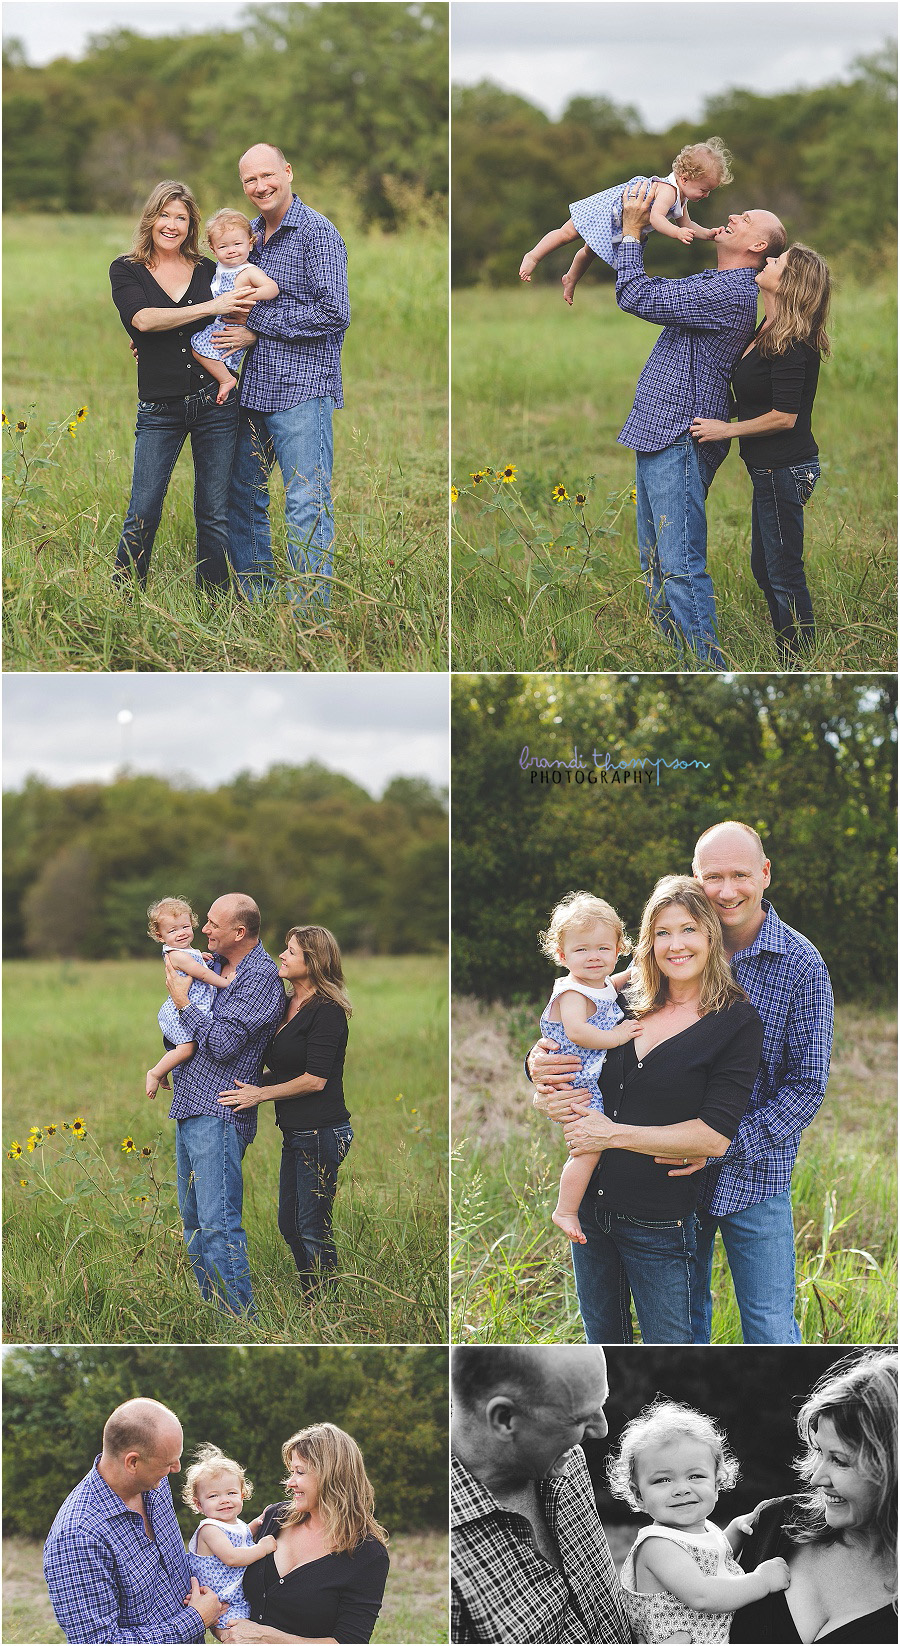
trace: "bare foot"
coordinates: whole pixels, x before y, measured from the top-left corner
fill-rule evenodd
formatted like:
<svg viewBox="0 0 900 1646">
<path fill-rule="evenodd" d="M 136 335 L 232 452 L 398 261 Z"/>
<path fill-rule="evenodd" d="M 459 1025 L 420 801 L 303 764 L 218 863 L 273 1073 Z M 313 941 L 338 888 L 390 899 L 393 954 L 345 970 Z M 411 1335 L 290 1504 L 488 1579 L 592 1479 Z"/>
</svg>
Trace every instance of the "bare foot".
<svg viewBox="0 0 900 1646">
<path fill-rule="evenodd" d="M 237 379 L 229 374 L 227 379 L 222 383 L 217 394 L 216 403 L 221 405 L 225 403 L 232 389 L 237 386 Z"/>
<path fill-rule="evenodd" d="M 572 1243 L 586 1244 L 586 1237 L 583 1232 L 577 1215 L 573 1214 L 561 1213 L 555 1210 L 552 1215 L 552 1221 L 560 1227 Z"/>
<path fill-rule="evenodd" d="M 577 283 L 571 272 L 567 272 L 562 278 L 563 295 L 566 302 L 570 307 L 573 303 L 574 291 Z"/>
<path fill-rule="evenodd" d="M 159 1077 L 152 1071 L 148 1071 L 146 1077 L 146 1097 L 152 1100 L 155 1099 L 160 1083 Z"/>
<path fill-rule="evenodd" d="M 531 254 L 526 254 L 521 263 L 519 273 L 520 279 L 526 282 L 530 282 L 532 274 L 537 265 L 537 259 Z"/>
</svg>

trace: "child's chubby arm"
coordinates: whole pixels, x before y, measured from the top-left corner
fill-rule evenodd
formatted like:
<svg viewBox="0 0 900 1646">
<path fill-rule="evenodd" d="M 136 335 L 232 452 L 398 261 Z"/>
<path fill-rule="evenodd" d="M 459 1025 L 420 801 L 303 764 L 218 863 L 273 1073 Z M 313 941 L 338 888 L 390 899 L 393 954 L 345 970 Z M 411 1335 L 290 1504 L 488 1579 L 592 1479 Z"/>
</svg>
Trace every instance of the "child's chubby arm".
<svg viewBox="0 0 900 1646">
<path fill-rule="evenodd" d="M 607 1049 L 624 1044 L 633 1039 L 640 1031 L 640 1023 L 626 1019 L 610 1030 L 601 1030 L 585 1021 L 591 1014 L 589 999 L 574 990 L 567 990 L 559 996 L 560 1016 L 567 1035 L 574 1043 L 587 1049 Z"/>
<path fill-rule="evenodd" d="M 778 1556 L 763 1562 L 754 1572 L 740 1576 L 706 1577 L 685 1549 L 660 1536 L 645 1539 L 638 1552 L 637 1575 L 653 1579 L 666 1591 L 694 1610 L 706 1612 L 729 1612 L 762 1598 L 766 1595 L 790 1587 L 790 1575 L 786 1563 Z"/>
<path fill-rule="evenodd" d="M 650 212 L 650 224 L 656 232 L 678 240 L 686 244 L 691 244 L 694 237 L 694 227 L 691 223 L 685 207 L 682 226 L 675 224 L 668 218 L 667 214 L 677 197 L 675 188 L 670 184 L 661 182 L 657 185 L 655 197 Z"/>
<path fill-rule="evenodd" d="M 274 280 L 254 265 L 247 265 L 236 277 L 234 290 L 253 290 L 257 301 L 265 301 L 273 299 L 280 295 L 280 288 Z"/>
<path fill-rule="evenodd" d="M 170 950 L 173 963 L 178 970 L 193 978 L 210 984 L 217 988 L 226 988 L 230 986 L 230 981 L 222 978 L 202 962 L 193 959 L 191 955 L 184 951 Z"/>
<path fill-rule="evenodd" d="M 211 1555 L 219 1559 L 223 1564 L 232 1568 L 240 1568 L 247 1567 L 275 1551 L 276 1543 L 274 1536 L 268 1535 L 255 1544 L 239 1547 L 232 1545 L 225 1532 L 214 1526 L 206 1525 L 201 1527 L 197 1535 L 197 1553 L 203 1555 Z"/>
</svg>

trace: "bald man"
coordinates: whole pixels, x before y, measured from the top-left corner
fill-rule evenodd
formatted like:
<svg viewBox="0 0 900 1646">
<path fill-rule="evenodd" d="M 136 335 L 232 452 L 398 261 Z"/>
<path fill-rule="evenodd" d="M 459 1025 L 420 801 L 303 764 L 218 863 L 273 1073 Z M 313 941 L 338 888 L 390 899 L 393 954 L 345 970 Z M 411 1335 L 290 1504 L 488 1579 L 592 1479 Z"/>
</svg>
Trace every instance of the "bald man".
<svg viewBox="0 0 900 1646">
<path fill-rule="evenodd" d="M 581 1443 L 585 1437 L 603 1438 L 608 1431 L 603 1409 L 608 1393 L 605 1358 L 600 1347 L 558 1346 L 459 1347 L 452 1350 L 451 1577 L 451 1639 L 457 1642 L 603 1643 L 631 1641 L 618 1579 L 598 1514 Z"/>
<path fill-rule="evenodd" d="M 652 619 L 680 654 L 686 645 L 713 669 L 725 668 L 717 633 L 714 591 L 707 567 L 706 497 L 717 467 L 727 453 L 727 443 L 699 443 L 690 433 L 695 417 L 729 418 L 731 369 L 754 335 L 757 309 L 756 273 L 785 249 L 786 236 L 779 219 L 760 208 L 732 214 L 715 235 L 717 268 L 677 281 L 646 276 L 640 235 L 648 225 L 655 185 L 636 185 L 623 198 L 623 237 L 618 251 L 616 297 L 619 308 L 663 328 L 638 379 L 634 406 L 617 440 L 635 451 L 638 548 Z"/>
<path fill-rule="evenodd" d="M 262 1072 L 264 1050 L 281 1022 L 286 1007 L 284 988 L 276 965 L 259 942 L 260 912 L 253 898 L 236 892 L 218 898 L 211 906 L 203 929 L 220 975 L 230 987 L 217 990 L 210 1015 L 189 1003 L 190 978 L 178 970 L 178 952 L 166 956 L 166 982 L 186 1039 L 198 1043 L 193 1057 L 173 1070 L 173 1099 L 169 1117 L 175 1119 L 178 1195 L 188 1253 L 202 1297 L 226 1313 L 255 1317 L 246 1235 L 242 1225 L 242 1158 L 256 1131 L 256 1105 L 234 1109 L 220 1102 L 221 1095 L 241 1081 L 257 1088 Z"/>
<path fill-rule="evenodd" d="M 184 1439 L 179 1421 L 169 1409 L 155 1400 L 138 1398 L 122 1404 L 111 1415 L 104 1428 L 102 1450 L 88 1475 L 72 1490 L 55 1517 L 44 1549 L 44 1573 L 56 1617 L 69 1643 L 200 1642 L 226 1607 L 214 1592 L 191 1577 L 167 1477 L 179 1471 Z"/>
</svg>

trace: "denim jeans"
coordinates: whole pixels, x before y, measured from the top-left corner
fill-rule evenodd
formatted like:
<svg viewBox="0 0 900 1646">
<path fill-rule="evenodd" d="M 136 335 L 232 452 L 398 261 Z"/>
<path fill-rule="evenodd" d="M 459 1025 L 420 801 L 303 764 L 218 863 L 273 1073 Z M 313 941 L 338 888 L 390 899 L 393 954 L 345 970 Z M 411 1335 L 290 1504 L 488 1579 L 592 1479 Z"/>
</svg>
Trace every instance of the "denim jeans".
<svg viewBox="0 0 900 1646">
<path fill-rule="evenodd" d="M 579 1306 L 589 1344 L 632 1343 L 633 1337 L 629 1303 L 633 1299 L 644 1343 L 691 1343 L 692 1275 L 696 1241 L 696 1220 L 693 1213 L 682 1219 L 650 1220 L 602 1209 L 596 1190 L 588 1189 L 578 1213 L 587 1244 L 572 1244 L 572 1256 Z"/>
<path fill-rule="evenodd" d="M 332 1210 L 337 1186 L 338 1168 L 348 1153 L 354 1134 L 349 1124 L 310 1130 L 284 1129 L 280 1172 L 278 1226 L 292 1253 L 304 1290 L 308 1292 L 337 1268 L 337 1255 L 332 1236 Z"/>
<path fill-rule="evenodd" d="M 820 472 L 818 459 L 806 463 L 778 469 L 748 468 L 753 487 L 751 525 L 751 570 L 767 601 L 782 664 L 795 663 L 802 649 L 812 646 L 816 638 L 812 606 L 803 566 L 804 508 L 811 496 Z"/>
<path fill-rule="evenodd" d="M 330 490 L 333 461 L 333 398 L 321 395 L 282 412 L 269 413 L 241 410 L 232 477 L 229 509 L 231 562 L 243 589 L 250 596 L 275 585 L 269 516 L 269 477 L 277 458 L 284 482 L 288 545 L 291 566 L 302 576 L 289 587 L 290 597 L 302 605 L 311 599 L 325 608 L 329 603 L 334 531 Z"/>
<path fill-rule="evenodd" d="M 247 1239 L 241 1222 L 243 1193 L 242 1162 L 248 1137 L 234 1125 L 215 1116 L 194 1116 L 176 1121 L 177 1192 L 188 1253 L 202 1298 L 217 1304 L 224 1311 L 256 1318 L 248 1264 Z"/>
<path fill-rule="evenodd" d="M 659 453 L 636 453 L 637 534 L 640 559 L 653 620 L 680 653 L 685 641 L 698 657 L 719 670 L 725 667 L 718 641 L 713 585 L 706 567 L 707 539 L 705 500 L 714 474 L 698 444 L 687 433 Z"/>
<path fill-rule="evenodd" d="M 713 1249 L 717 1227 L 721 1233 L 740 1313 L 744 1344 L 796 1344 L 803 1341 L 794 1315 L 795 1293 L 795 1250 L 790 1191 L 785 1191 L 739 1212 L 715 1217 L 706 1212 L 699 1212 L 693 1314 L 695 1343 L 710 1343 L 712 1319 L 711 1280 Z"/>
<path fill-rule="evenodd" d="M 196 526 L 196 584 L 227 587 L 229 580 L 228 553 L 228 499 L 238 415 L 235 393 L 222 406 L 216 405 L 216 383 L 178 400 L 158 402 L 138 401 L 132 491 L 116 555 L 115 574 L 118 579 L 134 571 L 142 586 L 146 585 L 153 546 L 171 476 L 185 440 L 190 438 L 194 469 L 194 511 Z"/>
</svg>

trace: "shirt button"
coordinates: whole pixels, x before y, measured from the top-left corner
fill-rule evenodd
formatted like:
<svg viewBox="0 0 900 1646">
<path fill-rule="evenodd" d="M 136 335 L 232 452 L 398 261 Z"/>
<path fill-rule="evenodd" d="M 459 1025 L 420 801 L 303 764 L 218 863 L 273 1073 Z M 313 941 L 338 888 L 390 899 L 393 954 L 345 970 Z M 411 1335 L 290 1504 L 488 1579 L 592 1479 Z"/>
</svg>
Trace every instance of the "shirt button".
<svg viewBox="0 0 900 1646">
<path fill-rule="evenodd" d="M 186 353 L 186 349 L 184 348 L 183 347 L 181 351 L 184 355 Z"/>
<path fill-rule="evenodd" d="M 641 1061 L 638 1061 L 637 1066 L 640 1069 L 643 1065 Z"/>
</svg>

